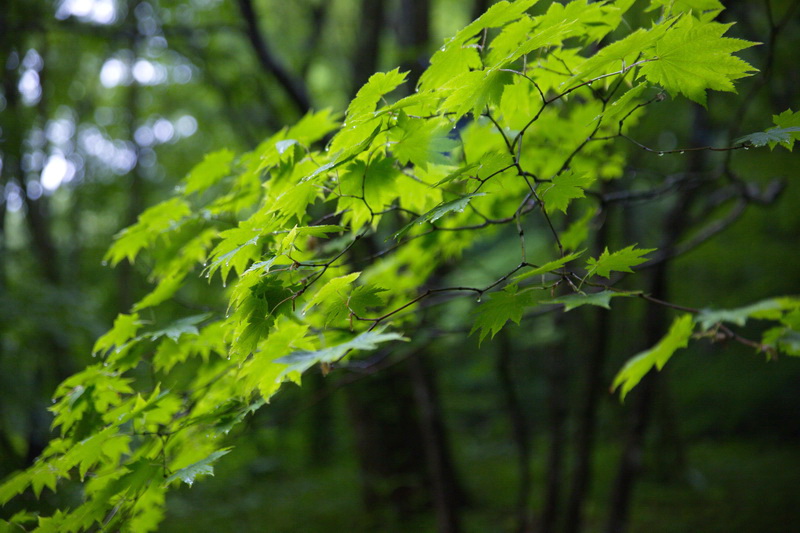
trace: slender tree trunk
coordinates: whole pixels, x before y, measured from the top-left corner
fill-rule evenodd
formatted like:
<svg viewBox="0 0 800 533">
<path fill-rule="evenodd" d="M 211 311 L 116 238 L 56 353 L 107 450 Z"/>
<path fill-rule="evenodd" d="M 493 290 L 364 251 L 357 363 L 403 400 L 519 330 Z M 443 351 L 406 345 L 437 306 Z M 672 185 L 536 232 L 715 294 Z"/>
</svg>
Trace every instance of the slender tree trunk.
<svg viewBox="0 0 800 533">
<path fill-rule="evenodd" d="M 623 533 L 627 528 L 630 504 L 634 484 L 642 465 L 644 440 L 651 417 L 659 383 L 665 376 L 660 376 L 652 370 L 638 385 L 631 415 L 631 422 L 617 474 L 612 491 L 609 516 L 606 528 L 606 533 Z M 697 196 L 698 189 L 696 185 L 683 190 L 675 204 L 663 220 L 662 231 L 663 239 L 660 247 L 669 257 L 686 228 L 690 204 Z M 664 334 L 668 324 L 667 310 L 662 306 L 652 306 L 648 309 L 645 331 L 646 348 L 656 344 Z M 657 264 L 653 269 L 649 293 L 657 299 L 668 300 L 669 292 L 668 272 L 670 261 L 666 260 Z M 698 147 L 707 144 L 706 114 L 697 106 L 694 115 L 691 144 Z M 704 170 L 707 154 L 702 151 L 694 151 L 687 156 L 687 172 L 698 172 Z"/>
<path fill-rule="evenodd" d="M 622 533 L 626 530 L 634 483 L 642 465 L 644 440 L 651 417 L 659 379 L 659 374 L 652 370 L 640 383 L 635 393 L 631 415 L 631 421 L 617 473 L 612 490 L 610 512 L 606 529 L 606 533 Z M 645 342 L 646 348 L 655 345 L 663 335 L 668 324 L 667 310 L 662 306 L 652 306 L 648 310 L 645 328 Z M 682 231 L 681 218 L 691 196 L 691 191 L 683 194 L 680 200 L 665 221 L 665 237 L 662 249 L 667 250 L 673 247 Z M 668 261 L 664 261 L 655 267 L 652 275 L 649 292 L 653 297 L 663 300 L 668 299 Z"/>
<path fill-rule="evenodd" d="M 441 410 L 438 391 L 435 382 L 431 364 L 421 352 L 410 356 L 409 364 L 425 453 L 431 483 L 432 497 L 437 517 L 437 528 L 439 533 L 459 533 L 461 529 L 459 511 L 464 502 L 464 493 L 457 478 L 455 469 L 449 452 L 450 448 Z"/>
<path fill-rule="evenodd" d="M 312 107 L 311 101 L 304 83 L 295 77 L 273 53 L 269 46 L 265 37 L 260 30 L 258 24 L 258 18 L 251 0 L 237 0 L 245 25 L 245 33 L 264 71 L 271 75 L 283 89 L 301 114 L 307 113 Z"/>
<path fill-rule="evenodd" d="M 318 466 L 324 464 L 336 438 L 333 425 L 333 404 L 329 401 L 316 401 L 311 408 L 309 414 L 310 425 L 309 430 L 309 446 L 308 451 L 310 464 Z M 310 372 L 304 379 L 304 387 L 308 387 L 308 397 L 313 398 L 328 396 L 329 383 L 320 372 Z"/>
<path fill-rule="evenodd" d="M 660 384 L 658 402 L 656 407 L 655 420 L 657 431 L 655 461 L 654 467 L 659 478 L 666 481 L 673 481 L 678 479 L 687 471 L 687 464 L 685 444 L 679 430 L 674 400 L 671 391 L 669 379 L 662 379 Z M 668 373 L 670 369 L 664 369 L 661 373 Z"/>
<path fill-rule="evenodd" d="M 345 388 L 349 418 L 355 435 L 356 452 L 361 468 L 363 500 L 368 513 L 375 514 L 387 507 L 392 509 L 396 518 L 404 520 L 430 506 L 431 500 L 425 456 L 425 439 L 420 430 L 409 368 L 406 362 L 372 375 Z"/>
<path fill-rule="evenodd" d="M 402 69 L 409 71 L 409 87 L 415 87 L 420 76 L 426 67 L 429 58 L 430 32 L 430 18 L 431 10 L 430 0 L 401 0 L 398 30 L 398 40 L 403 58 Z"/>
<path fill-rule="evenodd" d="M 564 358 L 566 342 L 562 339 L 547 349 L 546 358 L 547 401 L 549 446 L 547 459 L 544 503 L 540 521 L 540 532 L 549 533 L 555 530 L 560 510 L 563 476 L 564 452 L 566 446 L 565 423 L 568 413 L 566 398 L 567 384 L 567 364 Z M 556 329 L 563 327 L 563 315 L 559 315 L 556 319 Z"/>
<path fill-rule="evenodd" d="M 604 369 L 608 355 L 608 336 L 610 325 L 610 315 L 606 309 L 598 308 L 594 313 L 594 328 L 591 344 L 588 351 L 588 359 L 585 363 L 584 389 L 578 414 L 575 454 L 571 483 L 571 491 L 568 498 L 565 516 L 565 533 L 577 533 L 582 530 L 584 502 L 591 488 L 592 476 L 592 465 L 598 409 L 604 382 Z M 608 220 L 597 231 L 594 246 L 597 256 L 607 246 Z"/>
<path fill-rule="evenodd" d="M 140 88 L 135 80 L 128 89 L 127 100 L 128 122 L 127 126 L 128 136 L 135 151 L 135 161 L 133 167 L 128 173 L 127 178 L 129 188 L 128 203 L 123 223 L 125 227 L 134 224 L 144 207 L 144 198 L 143 181 L 140 170 L 139 160 L 139 151 L 134 139 L 134 133 L 137 126 L 136 122 L 139 114 L 139 98 Z M 135 301 L 137 291 L 134 286 L 136 278 L 132 265 L 127 261 L 122 261 L 117 268 L 117 304 L 120 312 L 128 312 Z M 137 1 L 130 5 L 127 23 L 130 34 L 129 46 L 134 58 L 138 57 L 141 36 L 138 31 L 134 11 L 140 2 Z"/>
<path fill-rule="evenodd" d="M 530 461 L 531 452 L 529 432 L 523 409 L 514 382 L 512 364 L 513 347 L 508 333 L 505 329 L 501 335 L 498 353 L 496 359 L 496 369 L 504 399 L 505 409 L 510 419 L 514 441 L 517 451 L 519 482 L 518 496 L 516 505 L 517 523 L 516 532 L 521 533 L 527 533 L 533 530 L 533 517 L 529 507 L 532 487 L 532 479 Z"/>
<path fill-rule="evenodd" d="M 380 40 L 384 28 L 385 10 L 385 0 L 362 0 L 360 8 L 361 18 L 358 25 L 357 42 L 352 64 L 353 80 L 353 95 L 361 87 L 378 68 L 381 47 Z"/>
</svg>

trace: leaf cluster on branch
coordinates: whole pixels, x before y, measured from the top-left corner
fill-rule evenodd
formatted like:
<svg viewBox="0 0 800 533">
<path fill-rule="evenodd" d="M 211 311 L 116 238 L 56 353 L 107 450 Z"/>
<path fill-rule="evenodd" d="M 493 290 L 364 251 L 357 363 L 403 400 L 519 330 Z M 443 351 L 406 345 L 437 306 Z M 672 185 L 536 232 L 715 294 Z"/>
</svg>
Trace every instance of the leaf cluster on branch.
<svg viewBox="0 0 800 533">
<path fill-rule="evenodd" d="M 715 22 L 719 2 L 650 2 L 660 12 L 650 27 L 628 30 L 622 19 L 633 1 L 553 3 L 541 16 L 528 15 L 535 0 L 499 1 L 440 48 L 409 97 L 395 98 L 407 75 L 397 70 L 373 75 L 353 99 L 341 121 L 332 110 L 313 111 L 244 154 L 224 149 L 210 154 L 189 173 L 173 197 L 143 212 L 135 224 L 121 232 L 106 257 L 113 266 L 123 261 L 144 263 L 155 287 L 95 343 L 96 363 L 66 380 L 56 392 L 52 409 L 58 434 L 33 466 L 8 478 L 0 488 L 0 504 L 29 489 L 36 495 L 69 479 L 83 482 L 84 503 L 37 520 L 42 530 L 85 531 L 95 527 L 136 531 L 154 531 L 162 515 L 166 490 L 213 473 L 213 464 L 230 450 L 224 438 L 231 428 L 268 402 L 285 381 L 300 383 L 302 373 L 318 364 L 326 374 L 356 355 L 414 339 L 420 306 L 444 304 L 460 294 L 476 298 L 471 325 L 480 342 L 532 313 L 591 305 L 610 308 L 618 298 L 641 298 L 683 311 L 658 345 L 630 359 L 612 383 L 625 395 L 652 367 L 660 368 L 693 338 L 734 339 L 765 353 L 800 355 L 800 299 L 786 296 L 727 311 L 690 309 L 614 285 L 659 258 L 657 250 L 631 243 L 591 256 L 587 237 L 613 202 L 659 198 L 673 190 L 672 182 L 658 183 L 653 191 L 603 192 L 603 184 L 622 178 L 630 143 L 662 156 L 630 136 L 630 129 L 650 107 L 679 94 L 705 106 L 708 90 L 734 91 L 734 82 L 756 70 L 733 54 L 756 43 L 724 36 L 731 26 Z M 506 274 L 483 286 L 441 286 L 439 272 L 456 268 L 464 252 L 498 235 L 507 226 L 519 236 L 519 255 L 506 258 Z M 688 146 L 668 153 L 781 145 L 790 150 L 800 134 L 798 113 L 790 111 L 775 117 L 775 128 L 738 139 L 729 146 Z M 211 283 L 226 302 L 202 302 L 202 310 L 168 323 L 176 302 L 192 300 L 199 283 Z M 772 323 L 757 342 L 732 330 L 753 318 Z M 526 236 L 533 232 L 550 243 L 544 253 L 527 251 Z M 750 188 L 738 187 L 735 194 L 745 203 L 758 196 Z M 11 520 L 25 524 L 30 515 Z"/>
</svg>

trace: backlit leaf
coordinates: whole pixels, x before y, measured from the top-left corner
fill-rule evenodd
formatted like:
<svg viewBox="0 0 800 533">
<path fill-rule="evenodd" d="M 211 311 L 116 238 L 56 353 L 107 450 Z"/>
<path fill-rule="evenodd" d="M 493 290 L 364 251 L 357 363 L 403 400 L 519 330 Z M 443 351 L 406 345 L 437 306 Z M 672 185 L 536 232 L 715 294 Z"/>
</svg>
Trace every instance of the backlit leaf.
<svg viewBox="0 0 800 533">
<path fill-rule="evenodd" d="M 548 212 L 559 210 L 565 213 L 570 203 L 573 199 L 585 197 L 584 190 L 592 185 L 595 180 L 593 177 L 579 174 L 573 171 L 569 170 L 558 175 L 553 178 L 551 183 L 546 183 L 542 185 L 541 192 L 541 198 Z"/>
<path fill-rule="evenodd" d="M 686 314 L 675 319 L 667 335 L 661 339 L 657 345 L 650 349 L 640 353 L 629 360 L 618 373 L 612 384 L 612 391 L 619 389 L 623 400 L 630 390 L 637 385 L 646 374 L 654 367 L 660 371 L 666 363 L 678 349 L 686 347 L 694 329 L 694 323 L 691 315 Z"/>
<path fill-rule="evenodd" d="M 203 161 L 194 167 L 187 176 L 185 180 L 186 185 L 185 194 L 190 194 L 204 191 L 215 183 L 230 174 L 231 169 L 231 164 L 234 158 L 234 154 L 231 150 L 223 149 L 207 154 Z"/>
<path fill-rule="evenodd" d="M 337 362 L 352 350 L 375 350 L 379 344 L 391 341 L 404 341 L 409 340 L 395 332 L 383 333 L 385 328 L 376 328 L 375 330 L 362 333 L 348 341 L 315 351 L 298 351 L 276 360 L 277 363 L 281 363 L 288 366 L 284 370 L 284 374 L 291 372 L 303 372 L 312 366 L 319 363 L 330 363 Z"/>
<path fill-rule="evenodd" d="M 555 304 L 563 304 L 565 313 L 578 307 L 585 305 L 592 305 L 605 308 L 610 309 L 610 300 L 615 297 L 630 297 L 639 294 L 638 292 L 602 290 L 597 292 L 585 294 L 572 294 L 553 299 L 542 303 Z"/>
<path fill-rule="evenodd" d="M 519 324 L 525 309 L 535 304 L 542 291 L 533 292 L 530 288 L 519 291 L 516 285 L 510 285 L 503 290 L 491 293 L 488 300 L 478 305 L 472 313 L 475 317 L 470 335 L 479 330 L 479 346 L 490 333 L 492 338 L 510 321 Z"/>
<path fill-rule="evenodd" d="M 707 89 L 735 92 L 733 81 L 751 74 L 756 71 L 752 66 L 732 54 L 756 44 L 745 40 L 723 37 L 731 25 L 711 22 L 700 22 L 691 17 L 685 16 L 655 44 L 655 56 L 651 62 L 641 66 L 641 73 L 652 83 L 659 84 L 671 94 L 675 95 L 679 93 L 696 102 L 705 106 Z"/>
<path fill-rule="evenodd" d="M 483 196 L 485 193 L 472 193 L 451 201 L 445 202 L 434 208 L 410 222 L 392 236 L 395 239 L 399 239 L 413 228 L 429 222 L 433 222 L 445 215 L 451 212 L 460 212 L 464 210 L 472 198 L 478 196 Z"/>
</svg>

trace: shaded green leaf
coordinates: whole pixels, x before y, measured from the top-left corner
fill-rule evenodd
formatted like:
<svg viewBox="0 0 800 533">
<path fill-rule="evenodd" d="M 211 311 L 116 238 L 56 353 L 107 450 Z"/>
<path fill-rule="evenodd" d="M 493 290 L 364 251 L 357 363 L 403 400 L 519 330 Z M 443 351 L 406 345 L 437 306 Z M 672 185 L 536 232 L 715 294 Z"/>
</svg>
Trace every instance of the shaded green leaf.
<svg viewBox="0 0 800 533">
<path fill-rule="evenodd" d="M 735 144 L 746 144 L 758 147 L 769 145 L 771 150 L 779 143 L 792 152 L 795 140 L 800 139 L 800 111 L 794 112 L 790 109 L 778 115 L 773 116 L 773 120 L 776 126 L 763 132 L 758 132 L 741 137 L 734 141 Z"/>
<path fill-rule="evenodd" d="M 636 291 L 619 291 L 603 290 L 598 292 L 583 294 L 577 293 L 568 295 L 553 299 L 542 303 L 555 304 L 563 304 L 565 313 L 578 307 L 585 305 L 592 305 L 605 308 L 610 310 L 610 300 L 615 297 L 629 297 L 641 294 Z"/>
<path fill-rule="evenodd" d="M 492 338 L 510 321 L 519 324 L 525 309 L 537 303 L 540 291 L 536 293 L 529 289 L 518 291 L 517 285 L 509 285 L 504 290 L 491 293 L 488 300 L 480 304 L 472 313 L 475 317 L 470 335 L 479 330 L 479 346 L 490 333 Z"/>
<path fill-rule="evenodd" d="M 703 309 L 697 317 L 697 322 L 701 325 L 702 329 L 706 330 L 710 329 L 719 323 L 726 322 L 740 326 L 744 326 L 749 318 L 777 320 L 781 318 L 784 310 L 797 308 L 800 304 L 800 302 L 790 298 L 775 298 L 764 300 L 750 305 L 734 309 L 722 310 Z"/>
<path fill-rule="evenodd" d="M 231 171 L 231 164 L 234 158 L 234 153 L 228 149 L 224 149 L 209 153 L 205 156 L 203 161 L 194 167 L 187 176 L 185 180 L 185 194 L 190 194 L 203 191 L 217 182 L 221 179 L 229 175 Z"/>
<path fill-rule="evenodd" d="M 317 363 L 332 363 L 339 360 L 352 350 L 375 350 L 379 344 L 390 341 L 405 341 L 409 340 L 395 332 L 383 333 L 385 328 L 377 328 L 372 331 L 367 331 L 358 335 L 346 342 L 314 351 L 297 351 L 284 357 L 275 360 L 275 362 L 288 365 L 283 374 L 294 372 L 303 372 Z"/>
<path fill-rule="evenodd" d="M 153 341 L 161 337 L 167 337 L 176 342 L 179 340 L 182 335 L 198 335 L 199 331 L 197 325 L 210 317 L 212 313 L 202 313 L 204 314 L 195 315 L 176 320 L 164 328 L 147 334 Z"/>
<path fill-rule="evenodd" d="M 165 484 L 166 485 L 176 480 L 179 480 L 191 486 L 199 476 L 214 476 L 213 464 L 223 456 L 230 452 L 231 448 L 226 448 L 214 452 L 202 460 L 180 469 L 176 471 L 166 479 Z"/>
</svg>

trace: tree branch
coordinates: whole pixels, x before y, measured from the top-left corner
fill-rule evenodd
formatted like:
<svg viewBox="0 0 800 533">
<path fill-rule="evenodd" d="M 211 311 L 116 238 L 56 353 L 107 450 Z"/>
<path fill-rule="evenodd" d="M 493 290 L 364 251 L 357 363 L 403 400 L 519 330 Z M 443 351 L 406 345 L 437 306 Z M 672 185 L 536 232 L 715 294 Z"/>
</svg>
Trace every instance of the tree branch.
<svg viewBox="0 0 800 533">
<path fill-rule="evenodd" d="M 312 107 L 308 92 L 304 84 L 299 80 L 292 76 L 286 67 L 272 54 L 264 37 L 258 27 L 256 14 L 251 0 L 238 0 L 239 7 L 246 25 L 245 32 L 261 65 L 265 71 L 273 76 L 286 92 L 301 114 L 307 113 Z"/>
</svg>

